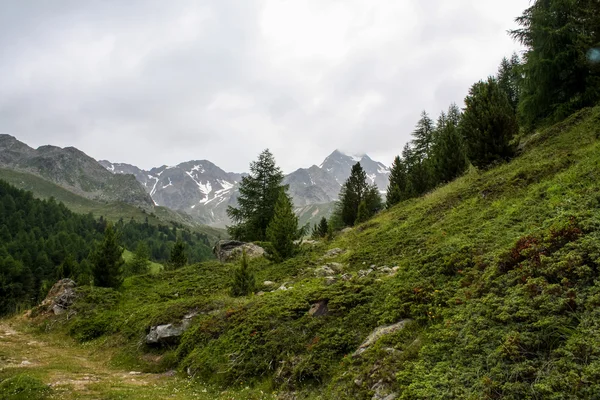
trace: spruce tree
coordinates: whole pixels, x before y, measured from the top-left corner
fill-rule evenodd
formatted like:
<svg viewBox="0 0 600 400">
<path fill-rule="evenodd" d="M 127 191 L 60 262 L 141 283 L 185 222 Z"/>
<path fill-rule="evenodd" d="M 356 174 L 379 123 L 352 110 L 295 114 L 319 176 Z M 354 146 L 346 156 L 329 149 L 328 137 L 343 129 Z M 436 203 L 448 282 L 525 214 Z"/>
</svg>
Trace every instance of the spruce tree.
<svg viewBox="0 0 600 400">
<path fill-rule="evenodd" d="M 234 224 L 226 228 L 233 239 L 246 241 L 264 241 L 266 237 L 266 230 L 273 217 L 277 201 L 282 188 L 283 174 L 280 168 L 276 166 L 275 159 L 267 148 L 259 155 L 258 160 L 250 164 L 250 175 L 243 178 L 239 188 L 238 207 L 228 206 L 227 213 Z"/>
<path fill-rule="evenodd" d="M 600 99 L 600 65 L 591 62 L 585 55 L 600 43 L 600 2 L 585 0 L 536 0 L 516 21 L 522 28 L 510 32 L 513 37 L 527 48 L 521 70 L 523 77 L 519 108 L 519 114 L 527 129 L 532 129 L 541 123 L 558 121 L 583 107 L 595 105 Z"/>
<path fill-rule="evenodd" d="M 467 155 L 472 164 L 478 167 L 485 167 L 496 161 L 509 159 L 514 153 L 514 149 L 510 142 L 518 132 L 518 126 L 516 118 L 507 96 L 494 78 L 490 77 L 487 81 L 480 81 L 472 86 L 465 100 L 466 107 L 459 126 L 462 136 L 465 140 Z"/>
<path fill-rule="evenodd" d="M 231 290 L 231 295 L 237 297 L 242 296 L 246 296 L 250 294 L 255 290 L 256 284 L 254 274 L 250 270 L 247 256 L 245 250 L 244 250 L 242 254 L 240 266 L 234 271 L 234 273 Z"/>
<path fill-rule="evenodd" d="M 122 274 L 122 270 L 124 263 L 122 256 L 124 249 L 120 246 L 117 234 L 111 224 L 107 224 L 104 233 L 104 238 L 97 246 L 93 258 L 93 271 L 94 283 L 96 286 L 117 288 L 121 286 L 123 279 Z"/>
<path fill-rule="evenodd" d="M 498 70 L 497 77 L 498 84 L 507 96 L 510 104 L 516 114 L 519 101 L 521 88 L 520 65 L 520 61 L 519 57 L 515 52 L 509 61 L 505 56 L 502 60 Z"/>
<path fill-rule="evenodd" d="M 437 183 L 446 183 L 452 180 L 461 174 L 466 170 L 468 163 L 464 149 L 464 144 L 458 129 L 458 125 L 460 121 L 460 111 L 456 105 L 452 104 L 449 109 L 447 114 L 441 114 L 445 117 L 438 123 L 436 131 L 436 140 L 432 149 L 432 161 L 434 172 L 434 176 Z"/>
<path fill-rule="evenodd" d="M 144 243 L 140 241 L 137 246 L 133 257 L 129 263 L 127 263 L 126 268 L 128 275 L 134 275 L 147 274 L 149 271 L 150 262 L 149 257 L 149 252 L 148 248 Z"/>
<path fill-rule="evenodd" d="M 188 259 L 186 253 L 186 246 L 184 242 L 179 238 L 175 243 L 172 249 L 170 254 L 170 258 L 167 264 L 169 268 L 173 270 L 178 269 L 187 265 Z"/>
<path fill-rule="evenodd" d="M 368 218 L 375 214 L 382 206 L 381 197 L 376 186 L 368 184 L 366 174 L 358 162 L 352 168 L 350 176 L 343 185 L 340 192 L 339 199 L 332 220 L 338 221 L 344 226 L 353 226 L 357 220 L 359 204 L 364 200 L 367 208 Z"/>
<path fill-rule="evenodd" d="M 319 223 L 318 227 L 318 231 L 319 237 L 324 238 L 327 234 L 329 230 L 329 227 L 327 219 L 324 217 L 322 217 Z"/>
<path fill-rule="evenodd" d="M 403 161 L 398 155 L 394 159 L 390 172 L 386 198 L 386 207 L 389 208 L 406 198 L 406 189 L 407 181 L 406 166 Z"/>
<path fill-rule="evenodd" d="M 293 210 L 292 202 L 285 190 L 281 190 L 278 200 L 275 206 L 274 215 L 267 228 L 266 235 L 266 239 L 273 246 L 274 258 L 278 260 L 284 260 L 291 257 L 297 252 L 299 245 L 293 242 L 299 239 L 303 236 L 305 229 L 298 229 L 298 219 Z"/>
<path fill-rule="evenodd" d="M 423 160 L 429 155 L 434 138 L 435 125 L 425 110 L 423 111 L 415 129 L 412 135 L 413 137 L 412 143 L 414 147 L 414 151 L 417 157 Z"/>
</svg>

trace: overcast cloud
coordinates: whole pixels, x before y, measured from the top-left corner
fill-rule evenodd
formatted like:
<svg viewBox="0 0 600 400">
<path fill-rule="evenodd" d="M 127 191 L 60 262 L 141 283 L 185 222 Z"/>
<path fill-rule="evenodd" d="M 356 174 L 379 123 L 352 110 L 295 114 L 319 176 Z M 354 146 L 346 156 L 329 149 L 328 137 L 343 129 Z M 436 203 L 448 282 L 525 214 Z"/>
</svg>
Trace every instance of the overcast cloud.
<svg viewBox="0 0 600 400">
<path fill-rule="evenodd" d="M 529 0 L 351 0 L 192 0 L 162 1 L 141 0 L 67 1 L 0 0 L 0 133 L 10 134 L 33 147 L 45 144 L 77 147 L 94 158 L 134 164 L 146 168 L 195 159 L 209 159 L 227 171 L 245 171 L 260 151 L 268 146 L 285 172 L 319 163 L 336 148 L 352 153 L 366 153 L 388 165 L 408 140 L 421 111 L 426 109 L 434 118 L 453 101 L 461 105 L 471 83 L 495 73 L 501 58 L 520 48 L 505 33 L 515 26 L 514 20 L 529 4 Z"/>
</svg>

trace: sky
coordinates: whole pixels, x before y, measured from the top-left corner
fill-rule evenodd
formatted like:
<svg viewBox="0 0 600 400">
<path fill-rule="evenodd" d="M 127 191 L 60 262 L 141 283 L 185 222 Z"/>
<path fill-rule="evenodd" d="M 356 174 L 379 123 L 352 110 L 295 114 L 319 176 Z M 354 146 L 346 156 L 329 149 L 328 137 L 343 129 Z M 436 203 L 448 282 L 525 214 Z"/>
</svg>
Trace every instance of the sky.
<svg viewBox="0 0 600 400">
<path fill-rule="evenodd" d="M 522 50 L 506 33 L 517 26 L 514 21 L 529 5 L 529 0 L 355 0 L 88 0 L 0 0 L 0 133 L 9 134 L 33 147 L 47 144 L 76 147 L 97 159 L 130 163 L 145 169 L 206 158 L 227 171 L 248 171 L 248 165 L 265 147 L 270 149 L 285 172 L 319 163 L 336 148 L 350 154 L 367 154 L 388 166 L 405 145 L 423 109 L 435 118 L 453 102 L 461 106 L 471 84 L 495 73 L 502 58 Z"/>
</svg>

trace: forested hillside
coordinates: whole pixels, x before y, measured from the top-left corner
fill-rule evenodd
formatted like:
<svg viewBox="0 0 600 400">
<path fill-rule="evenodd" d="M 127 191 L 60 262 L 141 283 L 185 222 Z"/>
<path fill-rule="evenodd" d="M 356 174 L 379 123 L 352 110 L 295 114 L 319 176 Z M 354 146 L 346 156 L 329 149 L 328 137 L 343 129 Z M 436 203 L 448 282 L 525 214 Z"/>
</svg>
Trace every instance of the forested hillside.
<svg viewBox="0 0 600 400">
<path fill-rule="evenodd" d="M 66 277 L 72 278 L 81 284 L 89 284 L 93 282 L 91 274 L 92 264 L 91 255 L 95 247 L 95 242 L 101 239 L 108 222 L 102 217 L 96 218 L 90 214 L 82 215 L 73 213 L 62 204 L 51 199 L 47 200 L 35 199 L 31 193 L 17 189 L 0 180 L 0 314 L 12 312 L 19 308 L 29 307 L 45 296 L 47 291 L 56 280 Z M 209 240 L 206 235 L 189 231 L 183 228 L 151 225 L 147 223 L 120 220 L 115 226 L 123 246 L 133 252 L 140 241 L 148 247 L 150 258 L 155 261 L 163 262 L 169 259 L 171 249 L 177 237 L 187 243 L 189 261 L 194 262 L 206 260 L 212 257 Z"/>
</svg>

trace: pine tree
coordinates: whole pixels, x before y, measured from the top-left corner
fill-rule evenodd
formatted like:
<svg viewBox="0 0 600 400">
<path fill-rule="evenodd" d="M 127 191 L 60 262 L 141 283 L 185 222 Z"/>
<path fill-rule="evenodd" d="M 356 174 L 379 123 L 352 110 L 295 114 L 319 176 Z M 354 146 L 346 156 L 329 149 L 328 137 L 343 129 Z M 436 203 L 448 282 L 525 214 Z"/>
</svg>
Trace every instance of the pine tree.
<svg viewBox="0 0 600 400">
<path fill-rule="evenodd" d="M 293 210 L 292 202 L 285 190 L 281 190 L 278 200 L 275 206 L 275 212 L 273 218 L 267 228 L 266 235 L 267 241 L 272 244 L 274 252 L 274 258 L 278 260 L 284 260 L 291 257 L 297 252 L 299 245 L 293 243 L 304 235 L 306 229 L 298 229 L 298 219 Z"/>
<path fill-rule="evenodd" d="M 267 148 L 259 155 L 258 160 L 250 164 L 250 175 L 243 178 L 239 190 L 238 207 L 228 207 L 227 213 L 235 225 L 226 228 L 233 239 L 248 241 L 264 241 L 266 237 L 266 230 L 273 217 L 275 208 L 282 186 L 283 174 L 280 168 L 276 166 L 273 156 Z"/>
<path fill-rule="evenodd" d="M 234 271 L 234 275 L 231 290 L 231 294 L 236 297 L 242 296 L 246 296 L 252 293 L 255 289 L 256 284 L 254 275 L 250 270 L 247 256 L 244 249 L 242 254 L 240 266 Z"/>
<path fill-rule="evenodd" d="M 407 198 L 406 195 L 406 189 L 407 181 L 406 166 L 403 161 L 398 155 L 394 159 L 390 172 L 386 198 L 386 207 L 389 208 Z"/>
<path fill-rule="evenodd" d="M 322 217 L 319 223 L 318 227 L 318 231 L 319 237 L 324 238 L 327 234 L 329 230 L 329 227 L 327 219 L 324 217 Z"/>
<path fill-rule="evenodd" d="M 515 52 L 509 61 L 505 56 L 502 60 L 498 70 L 497 77 L 498 84 L 507 96 L 513 110 L 516 114 L 519 101 L 521 88 L 520 65 L 520 61 L 519 57 Z"/>
<path fill-rule="evenodd" d="M 93 273 L 95 285 L 102 287 L 108 287 L 117 288 L 121 286 L 123 279 L 122 275 L 123 273 L 122 269 L 124 262 L 122 255 L 124 250 L 119 244 L 117 233 L 114 230 L 112 224 L 107 224 L 104 234 L 104 238 L 102 242 L 97 245 L 96 250 L 93 256 Z"/>
<path fill-rule="evenodd" d="M 435 125 L 425 110 L 423 111 L 413 134 L 413 138 L 412 142 L 416 156 L 422 160 L 426 158 L 429 155 L 434 138 Z"/>
<path fill-rule="evenodd" d="M 350 176 L 342 186 L 339 197 L 339 201 L 334 211 L 334 215 L 332 219 L 340 221 L 343 226 L 353 226 L 357 220 L 359 204 L 364 200 L 366 203 L 368 214 L 367 218 L 369 218 L 382 207 L 382 201 L 376 186 L 367 184 L 366 175 L 359 162 L 352 167 Z"/>
<path fill-rule="evenodd" d="M 73 278 L 78 267 L 77 263 L 71 254 L 68 254 L 65 258 L 63 262 L 58 266 L 56 276 L 58 280 L 65 278 Z"/>
<path fill-rule="evenodd" d="M 150 262 L 149 257 L 149 252 L 148 248 L 144 243 L 140 241 L 137 246 L 133 257 L 129 263 L 127 263 L 126 267 L 128 275 L 136 275 L 147 274 L 149 271 Z"/>
<path fill-rule="evenodd" d="M 541 123 L 558 121 L 583 107 L 595 105 L 600 99 L 600 65 L 591 63 L 585 54 L 600 43 L 600 2 L 585 0 L 536 0 L 517 20 L 521 28 L 511 32 L 512 36 L 527 48 L 522 67 L 523 80 L 519 114 L 527 129 L 531 129 Z"/>
<path fill-rule="evenodd" d="M 170 254 L 170 258 L 167 264 L 169 268 L 173 270 L 178 269 L 183 267 L 188 264 L 188 259 L 186 253 L 186 245 L 182 240 L 178 239 L 175 243 L 172 249 Z"/>
<path fill-rule="evenodd" d="M 490 77 L 487 81 L 480 81 L 472 86 L 465 100 L 466 107 L 459 126 L 462 136 L 465 140 L 467 155 L 472 164 L 478 167 L 485 167 L 496 161 L 509 159 L 515 152 L 510 142 L 518 132 L 517 120 L 507 96 L 501 89 L 495 79 Z"/>
<path fill-rule="evenodd" d="M 446 183 L 452 180 L 461 174 L 466 170 L 468 163 L 464 149 L 463 141 L 458 128 L 461 114 L 456 104 L 452 104 L 449 109 L 447 114 L 441 113 L 444 117 L 437 126 L 436 133 L 436 139 L 432 149 L 432 160 L 434 172 L 434 176 L 437 183 Z"/>
</svg>

